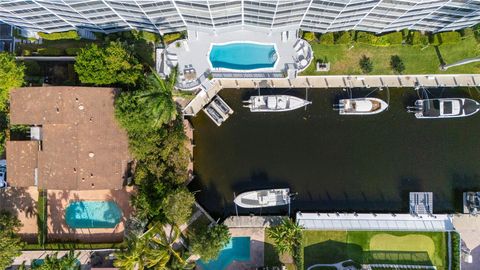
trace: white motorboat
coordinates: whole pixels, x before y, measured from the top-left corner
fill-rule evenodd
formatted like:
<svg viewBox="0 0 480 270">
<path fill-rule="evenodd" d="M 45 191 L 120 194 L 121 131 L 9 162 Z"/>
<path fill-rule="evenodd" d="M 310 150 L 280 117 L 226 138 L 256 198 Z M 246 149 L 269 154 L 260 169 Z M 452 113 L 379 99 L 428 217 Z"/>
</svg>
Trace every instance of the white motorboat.
<svg viewBox="0 0 480 270">
<path fill-rule="evenodd" d="M 353 99 L 343 99 L 339 100 L 339 104 L 335 105 L 333 109 L 338 110 L 340 115 L 366 115 L 377 114 L 384 111 L 388 108 L 388 104 L 384 101 L 380 99 L 376 98 L 357 98 Z"/>
<path fill-rule="evenodd" d="M 253 96 L 248 100 L 243 102 L 248 104 L 243 107 L 249 108 L 251 112 L 282 112 L 294 110 L 311 104 L 311 102 L 300 98 L 288 95 L 269 95 L 265 96 L 259 95 L 261 96 Z"/>
<path fill-rule="evenodd" d="M 422 99 L 416 100 L 414 106 L 407 107 L 407 112 L 414 113 L 416 118 L 420 119 L 437 118 L 449 118 L 466 117 L 472 115 L 476 113 L 480 110 L 480 104 L 476 101 L 471 99 L 465 98 L 440 98 L 436 99 Z"/>
<path fill-rule="evenodd" d="M 278 206 L 285 205 L 290 203 L 290 199 L 289 188 L 283 189 L 276 189 L 260 190 L 245 192 L 238 195 L 234 200 L 235 204 L 241 207 L 246 208 L 258 208 Z"/>
</svg>

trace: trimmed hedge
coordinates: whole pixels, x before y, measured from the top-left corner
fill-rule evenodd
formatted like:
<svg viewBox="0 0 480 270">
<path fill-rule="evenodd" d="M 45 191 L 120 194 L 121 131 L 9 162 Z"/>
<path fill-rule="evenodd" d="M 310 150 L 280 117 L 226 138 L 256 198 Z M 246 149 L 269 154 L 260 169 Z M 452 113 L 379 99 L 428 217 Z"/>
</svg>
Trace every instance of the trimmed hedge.
<svg viewBox="0 0 480 270">
<path fill-rule="evenodd" d="M 83 48 L 76 48 L 70 47 L 72 48 L 66 48 L 65 51 L 66 55 L 72 56 L 76 56 L 81 50 Z"/>
<path fill-rule="evenodd" d="M 38 241 L 38 245 L 42 247 L 44 246 L 47 239 L 47 204 L 46 191 L 44 190 L 39 190 L 37 206 L 37 213 Z"/>
<path fill-rule="evenodd" d="M 367 32 L 359 31 L 356 36 L 356 40 L 357 42 L 375 46 L 381 46 L 398 45 L 402 43 L 403 39 L 402 33 L 400 32 L 395 32 L 386 34 L 379 36 L 376 35 L 372 33 Z"/>
<path fill-rule="evenodd" d="M 460 234 L 457 232 L 450 232 L 451 236 L 452 257 L 451 266 L 452 266 L 451 269 L 454 270 L 460 270 L 460 264 L 461 264 L 460 260 L 461 254 L 460 245 L 461 241 Z"/>
<path fill-rule="evenodd" d="M 63 243 L 46 243 L 43 247 L 37 244 L 27 244 L 24 246 L 24 250 L 68 250 L 72 249 L 76 250 L 85 249 L 116 249 L 125 248 L 127 245 L 126 241 L 116 243 L 90 243 L 92 244 L 84 243 L 67 242 Z"/>
<path fill-rule="evenodd" d="M 164 43 L 169 44 L 179 39 L 183 38 L 183 33 L 178 32 L 176 33 L 171 33 L 163 35 L 163 39 Z"/>
<path fill-rule="evenodd" d="M 320 41 L 319 39 L 320 44 L 327 45 L 333 45 L 334 43 L 334 34 L 331 32 L 327 33 L 325 33 L 320 36 Z"/>
<path fill-rule="evenodd" d="M 316 39 L 315 33 L 311 32 L 304 32 L 302 38 L 307 41 L 310 42 L 315 41 L 313 40 L 317 40 Z"/>
<path fill-rule="evenodd" d="M 443 32 L 434 34 L 430 36 L 430 44 L 434 46 L 438 46 L 444 44 L 455 44 L 461 41 L 461 36 L 459 32 L 453 31 L 449 31 L 451 32 Z"/>
<path fill-rule="evenodd" d="M 352 41 L 352 37 L 348 31 L 343 32 L 337 33 L 337 37 L 335 39 L 335 44 L 350 44 Z"/>
<path fill-rule="evenodd" d="M 78 40 L 81 38 L 80 37 L 77 32 L 78 31 L 72 30 L 71 31 L 61 32 L 49 33 L 39 32 L 38 35 L 42 38 L 46 40 L 55 40 L 70 39 L 74 39 Z"/>
<path fill-rule="evenodd" d="M 52 47 L 49 47 L 45 48 L 39 48 L 37 51 L 38 55 L 47 56 L 61 56 L 65 54 L 64 50 L 59 48 Z"/>
<path fill-rule="evenodd" d="M 408 44 L 416 46 L 416 45 L 425 46 L 429 44 L 429 41 L 428 36 L 422 34 L 421 32 L 417 31 L 411 31 L 408 36 L 407 41 Z"/>
</svg>

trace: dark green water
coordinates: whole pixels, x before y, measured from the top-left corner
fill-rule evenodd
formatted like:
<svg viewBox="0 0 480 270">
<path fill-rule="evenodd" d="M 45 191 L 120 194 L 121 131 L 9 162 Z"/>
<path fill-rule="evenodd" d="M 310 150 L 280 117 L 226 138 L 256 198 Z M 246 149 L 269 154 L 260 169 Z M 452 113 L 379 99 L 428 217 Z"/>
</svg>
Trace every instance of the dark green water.
<svg viewBox="0 0 480 270">
<path fill-rule="evenodd" d="M 308 108 L 284 113 L 252 113 L 241 107 L 241 101 L 257 93 L 253 90 L 224 89 L 219 94 L 236 112 L 219 128 L 202 112 L 192 119 L 195 130 L 195 149 L 194 156 L 196 177 L 190 186 L 192 190 L 200 190 L 197 196 L 201 204 L 209 211 L 218 216 L 224 216 L 235 213 L 232 194 L 256 189 L 288 187 L 298 194 L 292 205 L 292 210 L 315 211 L 350 211 L 367 212 L 371 211 L 390 212 L 408 211 L 408 191 L 434 191 L 434 209 L 436 213 L 455 211 L 461 209 L 461 191 L 480 188 L 480 114 L 467 118 L 435 120 L 417 120 L 413 115 L 406 113 L 405 108 L 416 100 L 417 94 L 413 89 L 390 89 L 390 106 L 388 111 L 372 116 L 340 116 L 332 110 L 332 104 L 339 98 L 348 96 L 343 90 L 309 89 L 308 98 L 314 102 Z M 430 90 L 430 97 L 466 97 L 479 98 L 478 92 L 471 89 L 453 89 L 449 90 Z M 305 90 L 262 90 L 262 94 L 290 94 L 304 98 Z M 287 207 L 268 208 L 268 213 L 286 213 Z M 353 97 L 364 97 L 369 91 L 354 91 Z M 374 93 L 373 96 L 387 99 L 387 91 Z M 239 208 L 240 213 L 259 212 Z"/>
</svg>

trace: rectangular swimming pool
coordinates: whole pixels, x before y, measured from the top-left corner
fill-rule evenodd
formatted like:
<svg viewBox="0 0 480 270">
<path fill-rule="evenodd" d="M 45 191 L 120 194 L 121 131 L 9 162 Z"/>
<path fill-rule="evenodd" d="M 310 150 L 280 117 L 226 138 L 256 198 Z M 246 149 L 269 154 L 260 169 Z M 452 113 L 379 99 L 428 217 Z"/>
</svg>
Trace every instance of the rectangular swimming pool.
<svg viewBox="0 0 480 270">
<path fill-rule="evenodd" d="M 114 228 L 120 221 L 122 214 L 121 210 L 115 202 L 111 201 L 77 201 L 70 203 L 66 209 L 65 218 L 67 225 L 71 228 Z"/>
<path fill-rule="evenodd" d="M 208 262 L 204 262 L 200 260 L 196 262 L 205 270 L 223 270 L 227 268 L 233 261 L 250 261 L 250 237 L 232 237 L 230 241 L 221 251 L 217 259 Z"/>
<path fill-rule="evenodd" d="M 265 68 L 273 68 L 277 60 L 277 53 L 274 45 L 266 44 L 246 43 L 242 43 L 216 44 L 212 45 L 209 55 L 209 60 L 211 64 L 212 68 L 223 68 L 235 70 L 251 70 Z"/>
</svg>

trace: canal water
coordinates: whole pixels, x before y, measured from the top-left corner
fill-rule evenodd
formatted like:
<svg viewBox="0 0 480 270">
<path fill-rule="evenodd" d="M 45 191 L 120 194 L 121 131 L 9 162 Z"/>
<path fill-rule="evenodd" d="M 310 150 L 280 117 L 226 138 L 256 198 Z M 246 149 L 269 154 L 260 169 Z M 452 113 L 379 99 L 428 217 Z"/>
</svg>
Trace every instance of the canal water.
<svg viewBox="0 0 480 270">
<path fill-rule="evenodd" d="M 461 211 L 461 191 L 480 189 L 480 113 L 471 117 L 454 119 L 418 120 L 411 114 L 406 113 L 405 107 L 412 104 L 417 97 L 426 93 L 431 97 L 470 97 L 478 100 L 480 96 L 476 89 L 440 89 L 417 92 L 412 89 L 393 89 L 373 92 L 369 96 L 370 89 L 353 91 L 353 97 L 371 96 L 391 100 L 388 111 L 372 116 L 340 116 L 332 110 L 332 104 L 340 98 L 349 97 L 348 93 L 342 90 L 312 89 L 308 90 L 308 99 L 314 103 L 305 109 L 281 113 L 252 113 L 242 106 L 242 101 L 253 95 L 257 94 L 257 90 L 224 89 L 219 94 L 236 112 L 219 128 L 202 111 L 191 120 L 195 129 L 194 170 L 196 177 L 190 186 L 191 190 L 198 191 L 197 199 L 207 210 L 219 217 L 235 214 L 234 194 L 257 189 L 289 187 L 292 192 L 298 193 L 291 205 L 291 211 L 314 211 L 401 212 L 408 211 L 408 191 L 434 191 L 434 213 Z M 240 214 L 287 214 L 288 208 L 284 206 L 266 209 L 238 209 Z M 261 94 L 287 94 L 305 98 L 306 89 L 262 89 Z"/>
</svg>

